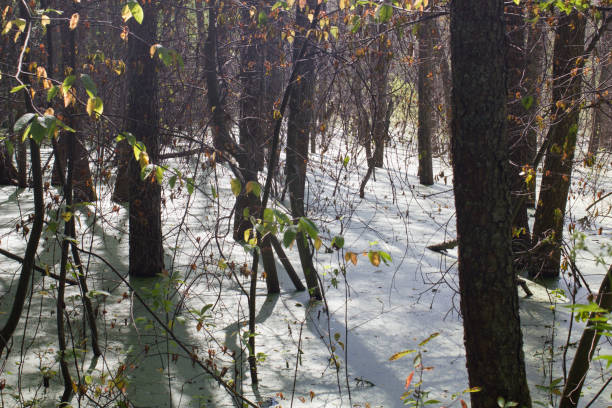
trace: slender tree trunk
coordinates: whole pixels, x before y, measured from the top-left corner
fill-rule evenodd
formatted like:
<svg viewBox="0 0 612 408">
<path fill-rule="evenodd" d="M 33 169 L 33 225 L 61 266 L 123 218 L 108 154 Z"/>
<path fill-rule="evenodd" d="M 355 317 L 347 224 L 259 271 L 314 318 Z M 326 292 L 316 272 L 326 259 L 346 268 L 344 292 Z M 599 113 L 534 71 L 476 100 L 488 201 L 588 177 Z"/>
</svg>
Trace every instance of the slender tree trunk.
<svg viewBox="0 0 612 408">
<path fill-rule="evenodd" d="M 157 163 L 159 153 L 159 114 L 157 100 L 158 87 L 157 78 L 157 56 L 150 58 L 150 47 L 157 41 L 158 1 L 143 4 L 144 19 L 141 25 L 133 19 L 129 20 L 129 28 L 134 35 L 129 37 L 128 66 L 128 117 L 127 128 L 137 139 L 145 144 L 150 162 Z M 141 166 L 132 156 L 129 165 L 130 182 L 129 213 L 129 272 L 130 276 L 153 277 L 162 272 L 164 267 L 161 222 L 161 189 L 153 174 L 145 180 L 140 179 Z"/>
<path fill-rule="evenodd" d="M 496 0 L 455 0 L 450 4 L 452 69 L 452 149 L 459 252 L 459 279 L 468 375 L 470 387 L 481 387 L 481 391 L 471 394 L 472 408 L 489 408 L 497 406 L 498 397 L 519 403 L 519 406 L 532 407 L 526 379 L 518 305 L 518 296 L 512 262 L 509 176 L 506 126 L 506 89 L 505 84 L 503 3 Z"/>
<path fill-rule="evenodd" d="M 508 135 L 510 163 L 511 192 L 513 211 L 512 232 L 514 251 L 524 251 L 530 248 L 530 233 L 527 209 L 528 205 L 529 187 L 523 174 L 527 173 L 533 158 L 531 157 L 526 129 L 524 125 L 524 120 L 527 115 L 526 106 L 528 106 L 529 96 L 525 94 L 523 79 L 525 75 L 525 24 L 522 7 L 513 3 L 506 7 L 506 30 L 508 40 L 506 44 L 506 62 L 508 74 L 507 111 L 508 123 L 507 127 Z"/>
<path fill-rule="evenodd" d="M 419 163 L 418 172 L 419 180 L 422 185 L 432 185 L 434 182 L 433 178 L 432 157 L 432 136 L 435 129 L 435 122 L 434 111 L 431 106 L 434 102 L 434 85 L 433 48 L 432 40 L 435 38 L 431 31 L 436 30 L 435 21 L 431 19 L 420 23 L 417 29 L 418 45 L 418 144 L 418 157 Z"/>
<path fill-rule="evenodd" d="M 66 162 L 66 154 L 70 144 L 74 143 L 75 154 L 76 160 L 75 164 L 74 197 L 76 201 L 86 201 L 91 202 L 97 200 L 89 167 L 89 155 L 83 144 L 83 140 L 63 134 L 59 137 L 58 148 L 55 157 L 52 176 L 52 184 L 61 186 L 61 179 L 65 179 L 65 174 L 61 178 L 58 173 L 62 169 L 67 169 Z M 77 46 L 76 35 L 79 29 L 78 27 L 71 30 L 67 24 L 61 24 L 62 62 L 62 67 L 63 72 L 72 72 L 74 76 L 78 70 L 76 56 Z M 48 61 L 52 62 L 54 49 L 52 35 L 52 30 L 48 28 L 47 32 L 46 45 L 48 55 L 49 53 Z M 74 128 L 78 127 L 76 123 L 77 121 L 74 106 L 67 106 L 63 113 L 68 116 L 68 120 Z M 64 1 L 65 11 L 70 15 L 79 11 L 76 4 L 73 0 Z M 50 68 L 52 63 L 48 63 Z"/>
<path fill-rule="evenodd" d="M 245 153 L 239 156 L 239 165 L 244 178 L 245 184 L 249 182 L 258 182 L 258 171 L 264 167 L 264 152 L 266 123 L 264 112 L 272 111 L 272 106 L 262 106 L 268 101 L 261 96 L 265 94 L 263 51 L 264 47 L 260 39 L 260 29 L 265 30 L 265 26 L 258 28 L 257 14 L 251 18 L 250 9 L 242 11 L 242 23 L 246 27 L 242 34 L 241 61 L 241 77 L 242 93 L 240 103 L 240 120 L 239 124 L 240 144 Z M 248 193 L 244 184 L 241 193 L 237 196 L 236 201 L 234 220 L 234 239 L 240 241 L 244 239 L 244 232 L 253 227 L 250 221 L 250 216 L 255 216 L 261 212 L 261 198 L 253 193 Z M 280 289 L 274 256 L 270 243 L 266 240 L 261 242 L 261 256 L 265 273 L 268 293 L 279 293 Z M 257 2 L 251 0 L 250 7 L 257 7 Z M 248 208 L 248 215 L 244 214 Z"/>
<path fill-rule="evenodd" d="M 579 108 L 581 94 L 582 64 L 578 59 L 583 53 L 585 29 L 584 17 L 574 10 L 571 14 L 559 13 L 553 59 L 553 101 L 556 108 L 553 115 L 554 122 L 549 129 L 547 137 L 548 146 L 543 171 L 542 182 L 536 210 L 534 229 L 534 244 L 546 239 L 546 242 L 540 244 L 536 262 L 531 271 L 531 275 L 552 278 L 559 276 L 563 229 L 568 193 L 571 180 L 572 168 L 578 130 Z"/>
<path fill-rule="evenodd" d="M 595 155 L 600 148 L 612 149 L 612 108 L 609 97 L 602 96 L 612 84 L 612 57 L 609 50 L 612 43 L 612 31 L 606 31 L 597 47 L 593 65 L 596 65 L 599 60 L 599 70 L 598 81 L 594 80 L 596 92 L 595 94 L 592 130 L 588 148 L 588 154 Z M 598 76 L 594 74 L 595 80 Z"/>
<path fill-rule="evenodd" d="M 25 189 L 28 185 L 27 178 L 27 148 L 26 142 L 22 142 L 20 137 L 18 135 L 16 146 L 16 155 L 18 178 L 18 186 Z"/>
<path fill-rule="evenodd" d="M 577 407 L 581 392 L 592 358 L 602 333 L 596 329 L 598 323 L 596 319 L 601 314 L 595 313 L 591 313 L 589 319 L 579 342 L 564 388 L 561 400 L 559 404 L 559 408 L 573 408 Z M 608 313 L 612 312 L 612 267 L 611 265 L 601 284 L 596 301 L 597 305 Z"/>
<path fill-rule="evenodd" d="M 524 96 L 531 101 L 531 106 L 523 105 L 528 113 L 526 134 L 527 144 L 529 153 L 530 163 L 533 163 L 537 153 L 538 143 L 543 125 L 537 116 L 540 107 L 543 103 L 546 71 L 545 65 L 546 57 L 546 51 L 545 42 L 547 38 L 543 20 L 539 19 L 534 23 L 528 23 L 526 29 L 525 73 L 523 78 Z M 528 183 L 528 194 L 526 202 L 530 208 L 535 208 L 536 200 L 536 165 L 531 170 L 534 177 L 532 182 Z M 540 7 L 535 2 L 529 1 L 526 5 L 525 17 L 528 21 L 536 18 Z"/>
<path fill-rule="evenodd" d="M 309 135 L 313 113 L 314 74 L 315 64 L 311 46 L 308 45 L 301 61 L 293 61 L 297 66 L 297 74 L 301 80 L 294 83 L 289 104 L 289 113 L 287 135 L 286 168 L 286 174 L 293 218 L 305 216 L 305 192 L 306 172 L 308 160 Z M 321 295 L 316 270 L 313 262 L 310 245 L 304 233 L 299 232 L 296 241 L 309 292 L 312 298 L 321 299 Z M 293 46 L 294 52 L 294 57 L 298 57 L 304 41 L 308 41 L 306 37 L 306 31 L 310 25 L 307 16 L 307 10 L 314 10 L 317 4 L 316 0 L 308 0 L 304 10 L 297 3 L 296 21 L 300 31 L 296 36 Z"/>
<path fill-rule="evenodd" d="M 35 266 L 35 259 L 37 250 L 43 227 L 44 215 L 44 197 L 40 148 L 33 138 L 29 138 L 32 178 L 32 187 L 34 191 L 34 217 L 22 264 L 22 268 L 10 313 L 3 328 L 0 331 L 0 357 L 8 345 L 20 320 L 23 309 L 30 289 L 32 273 Z M 31 25 L 24 5 L 19 3 L 20 16 L 25 19 L 27 25 Z M 34 108 L 28 95 L 24 96 L 25 104 L 28 112 L 33 112 Z M 23 62 L 27 67 L 27 54 Z M 30 44 L 19 44 L 23 47 Z M 31 28 L 27 26 L 26 31 Z"/>
</svg>

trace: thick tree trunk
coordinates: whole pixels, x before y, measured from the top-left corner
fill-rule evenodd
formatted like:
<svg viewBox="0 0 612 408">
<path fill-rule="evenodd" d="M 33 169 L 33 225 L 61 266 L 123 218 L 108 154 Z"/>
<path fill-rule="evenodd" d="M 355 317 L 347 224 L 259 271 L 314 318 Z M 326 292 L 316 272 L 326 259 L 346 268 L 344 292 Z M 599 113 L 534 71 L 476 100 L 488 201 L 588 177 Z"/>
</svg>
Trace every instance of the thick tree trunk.
<svg viewBox="0 0 612 408">
<path fill-rule="evenodd" d="M 481 391 L 471 394 L 472 408 L 489 408 L 497 406 L 497 397 L 516 402 L 521 406 L 532 407 L 526 379 L 518 305 L 518 296 L 512 262 L 509 177 L 506 129 L 506 97 L 504 59 L 503 3 L 495 0 L 463 0 L 451 2 L 452 100 L 452 149 L 459 249 L 459 278 L 467 364 L 470 387 L 481 387 Z"/>
<path fill-rule="evenodd" d="M 290 111 L 288 119 L 286 161 L 286 174 L 292 214 L 294 218 L 305 216 L 305 187 L 308 158 L 309 136 L 311 124 L 313 117 L 314 69 L 315 65 L 311 47 L 308 45 L 301 61 L 294 61 L 299 79 L 293 86 L 289 107 Z M 310 245 L 304 234 L 300 231 L 296 239 L 298 249 L 310 296 L 316 299 L 321 299 L 321 295 L 316 271 L 310 250 Z M 299 53 L 306 38 L 306 32 L 309 26 L 306 7 L 313 11 L 317 4 L 316 0 L 309 0 L 304 10 L 297 3 L 296 20 L 297 24 L 300 28 L 300 32 L 296 34 L 293 46 L 295 59 L 299 57 Z"/>
<path fill-rule="evenodd" d="M 432 185 L 434 182 L 433 178 L 432 157 L 432 136 L 435 129 L 435 121 L 434 110 L 432 106 L 434 102 L 434 85 L 433 46 L 432 41 L 434 37 L 431 32 L 436 30 L 435 21 L 430 19 L 419 24 L 417 33 L 418 41 L 418 142 L 418 162 L 419 160 L 418 172 L 419 180 L 422 185 Z"/>
<path fill-rule="evenodd" d="M 578 130 L 579 108 L 581 93 L 582 64 L 578 59 L 583 53 L 585 30 L 585 21 L 582 15 L 574 11 L 570 14 L 559 13 L 553 59 L 553 101 L 556 108 L 553 115 L 554 122 L 548 130 L 546 155 L 540 191 L 536 211 L 533 240 L 535 245 L 544 239 L 548 242 L 539 245 L 538 257 L 530 272 L 532 276 L 539 276 L 547 278 L 553 278 L 559 275 L 563 229 L 568 193 L 571 180 L 572 168 Z"/>
<path fill-rule="evenodd" d="M 157 35 L 158 3 L 154 1 L 143 5 L 144 17 L 142 24 L 138 24 L 133 18 L 129 22 L 129 28 L 134 35 L 129 37 L 128 64 L 128 117 L 127 128 L 137 139 L 145 144 L 150 162 L 157 163 L 159 153 L 159 114 L 157 102 L 157 57 L 153 58 L 149 54 L 151 45 L 155 43 Z M 129 272 L 130 276 L 153 277 L 162 272 L 164 267 L 161 222 L 161 186 L 155 181 L 154 174 L 144 180 L 140 179 L 141 166 L 132 156 L 129 165 L 130 184 L 129 205 Z"/>
</svg>

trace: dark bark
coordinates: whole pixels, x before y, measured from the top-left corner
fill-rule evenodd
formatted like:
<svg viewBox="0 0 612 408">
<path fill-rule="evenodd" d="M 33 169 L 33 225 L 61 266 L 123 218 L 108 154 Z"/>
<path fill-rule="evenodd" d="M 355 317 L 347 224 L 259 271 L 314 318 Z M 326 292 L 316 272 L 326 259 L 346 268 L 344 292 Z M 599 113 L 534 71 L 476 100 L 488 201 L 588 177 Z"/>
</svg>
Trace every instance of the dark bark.
<svg viewBox="0 0 612 408">
<path fill-rule="evenodd" d="M 308 160 L 309 135 L 313 114 L 314 80 L 315 82 L 313 47 L 307 44 L 301 60 L 298 60 L 305 41 L 309 41 L 306 37 L 306 31 L 309 27 L 306 9 L 314 10 L 317 4 L 316 0 L 309 0 L 304 10 L 300 9 L 299 4 L 296 4 L 296 22 L 301 31 L 296 33 L 296 37 L 293 44 L 296 74 L 299 80 L 291 85 L 292 89 L 291 98 L 289 102 L 289 116 L 287 126 L 286 174 L 292 214 L 293 218 L 305 217 L 305 192 L 306 172 Z M 296 241 L 302 266 L 311 298 L 321 299 L 321 295 L 316 271 L 313 261 L 309 243 L 303 232 L 299 232 Z"/>
<path fill-rule="evenodd" d="M 563 229 L 568 193 L 571 180 L 572 168 L 578 130 L 579 106 L 581 93 L 582 63 L 576 60 L 583 55 L 585 28 L 585 18 L 574 10 L 571 14 L 560 13 L 555 40 L 553 60 L 553 103 L 556 108 L 553 114 L 553 122 L 547 134 L 547 147 L 540 192 L 536 210 L 533 239 L 535 245 L 539 241 L 546 240 L 545 244 L 539 246 L 537 257 L 531 271 L 531 275 L 552 278 L 559 275 Z"/>
<path fill-rule="evenodd" d="M 530 231 L 527 211 L 530 191 L 525 176 L 532 161 L 526 129 L 524 125 L 528 113 L 525 106 L 529 106 L 523 98 L 527 96 L 523 81 L 526 69 L 525 48 L 525 35 L 526 27 L 521 6 L 512 3 L 506 7 L 506 31 L 508 40 L 506 44 L 506 63 L 508 74 L 507 112 L 508 122 L 507 126 L 510 160 L 511 193 L 513 210 L 512 232 L 514 252 L 524 251 L 530 248 Z M 519 266 L 524 262 L 520 259 L 515 265 Z"/>
<path fill-rule="evenodd" d="M 129 22 L 130 32 L 135 35 L 129 37 L 128 64 L 128 102 L 127 113 L 128 117 L 127 130 L 133 134 L 136 139 L 144 143 L 151 163 L 157 163 L 159 151 L 159 114 L 157 100 L 158 87 L 157 78 L 157 57 L 151 59 L 149 47 L 157 41 L 158 2 L 154 1 L 143 5 L 145 19 L 139 25 L 133 18 Z M 129 164 L 130 189 L 129 200 L 129 272 L 130 276 L 153 277 L 162 272 L 164 267 L 161 222 L 161 187 L 155 180 L 154 174 L 144 180 L 140 179 L 141 165 L 132 157 Z"/>
<path fill-rule="evenodd" d="M 34 217 L 23 260 L 21 273 L 18 281 L 13 303 L 4 327 L 0 331 L 0 357 L 8 344 L 20 320 L 30 287 L 32 275 L 35 265 L 35 259 L 37 250 L 43 227 L 44 217 L 44 198 L 40 146 L 31 138 L 29 139 L 32 177 L 32 186 L 34 193 Z M 30 20 L 30 16 L 24 4 L 20 3 L 19 6 L 20 16 L 26 20 L 26 30 L 27 34 L 21 38 L 28 38 L 32 28 L 32 24 Z M 28 112 L 33 112 L 34 108 L 29 95 L 24 94 L 24 100 L 26 108 Z M 25 52 L 24 57 L 23 64 L 27 66 L 28 60 L 28 56 Z M 28 45 L 25 39 L 20 45 L 19 49 Z M 21 80 L 18 75 L 17 80 Z"/>
<path fill-rule="evenodd" d="M 61 180 L 66 178 L 58 174 L 61 169 L 67 170 L 66 159 L 67 150 L 73 148 L 75 152 L 75 162 L 74 167 L 75 175 L 73 189 L 74 199 L 78 202 L 92 202 L 97 200 L 89 167 L 89 155 L 81 139 L 71 135 L 61 134 L 58 143 L 58 148 L 55 153 L 55 157 L 53 169 L 52 184 L 62 186 Z M 78 27 L 71 31 L 67 24 L 61 24 L 61 35 L 62 71 L 76 73 L 78 68 L 76 55 L 77 47 L 76 35 L 78 31 Z M 46 36 L 46 44 L 48 56 L 48 69 L 53 72 L 53 45 L 52 30 L 48 28 Z M 67 122 L 74 128 L 78 128 L 75 106 L 67 106 L 63 112 Z M 78 11 L 75 1 L 66 1 L 64 11 L 70 15 Z"/>
<path fill-rule="evenodd" d="M 35 264 L 35 258 L 40 237 L 42 233 L 44 214 L 44 202 L 43 193 L 42 174 L 39 145 L 32 139 L 30 139 L 30 149 L 32 176 L 32 186 L 34 190 L 34 219 L 28 240 L 25 253 L 21 272 L 11 311 L 5 325 L 0 332 L 0 356 L 2 354 L 14 332 L 19 322 L 27 296 L 33 271 Z"/>
<path fill-rule="evenodd" d="M 18 179 L 19 176 L 17 170 L 13 164 L 12 157 L 9 152 L 6 146 L 3 142 L 0 142 L 0 185 L 13 185 L 15 186 L 19 184 Z"/>
<path fill-rule="evenodd" d="M 596 319 L 601 314 L 591 313 L 589 319 L 579 342 L 564 388 L 561 400 L 559 404 L 559 408 L 573 408 L 577 407 L 588 369 L 594 353 L 602 333 L 597 327 Z M 595 302 L 600 308 L 605 309 L 607 313 L 612 312 L 612 267 L 611 265 L 602 282 Z"/>
<path fill-rule="evenodd" d="M 435 37 L 432 35 L 432 31 L 436 30 L 435 21 L 430 19 L 419 24 L 417 33 L 418 41 L 418 132 L 417 136 L 418 146 L 418 159 L 419 163 L 418 170 L 419 182 L 423 185 L 432 185 L 434 182 L 433 178 L 432 159 L 432 136 L 435 129 L 435 121 L 434 110 L 432 106 L 434 102 L 434 85 L 433 46 L 432 42 Z"/>
<path fill-rule="evenodd" d="M 612 73 L 610 57 L 610 48 L 612 45 L 612 31 L 608 30 L 602 37 L 596 49 L 593 65 L 596 65 L 598 60 L 600 65 L 598 78 L 594 75 L 598 81 L 594 84 L 596 89 L 599 89 L 595 94 L 592 130 L 588 148 L 588 153 L 595 156 L 600 147 L 612 151 L 612 104 L 609 95 L 607 97 L 603 96 L 612 81 Z"/>
<path fill-rule="evenodd" d="M 521 406 L 532 407 L 526 379 L 518 305 L 518 297 L 512 263 L 509 177 L 506 126 L 506 91 L 505 84 L 503 3 L 495 0 L 463 0 L 451 2 L 452 106 L 452 150 L 459 253 L 459 279 L 467 365 L 470 387 L 481 387 L 481 391 L 471 394 L 472 408 L 488 408 L 496 406 L 498 397 L 517 402 Z"/>
</svg>

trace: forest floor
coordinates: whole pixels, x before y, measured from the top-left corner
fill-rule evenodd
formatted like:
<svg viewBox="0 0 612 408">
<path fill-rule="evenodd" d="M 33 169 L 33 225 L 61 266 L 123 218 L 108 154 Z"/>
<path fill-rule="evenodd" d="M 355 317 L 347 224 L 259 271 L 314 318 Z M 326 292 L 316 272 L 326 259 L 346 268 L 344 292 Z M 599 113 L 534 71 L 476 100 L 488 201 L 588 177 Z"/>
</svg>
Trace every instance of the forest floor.
<svg viewBox="0 0 612 408">
<path fill-rule="evenodd" d="M 295 292 L 280 263 L 281 295 L 266 296 L 264 280 L 258 280 L 256 353 L 260 353 L 258 388 L 251 385 L 244 343 L 248 308 L 241 286 L 248 287 L 248 278 L 239 274 L 240 265 L 250 264 L 250 256 L 231 239 L 231 212 L 234 200 L 230 186 L 230 172 L 220 164 L 195 174 L 197 190 L 188 195 L 186 185 L 172 189 L 165 182 L 163 219 L 168 276 L 157 279 L 128 279 L 131 285 L 202 361 L 210 358 L 241 393 L 264 406 L 355 407 L 400 407 L 404 392 L 412 392 L 403 400 L 438 400 L 430 406 L 460 406 L 459 399 L 469 400 L 458 292 L 455 249 L 441 255 L 425 247 L 456 238 L 451 168 L 441 160 L 435 160 L 436 183 L 428 188 L 418 184 L 415 152 L 402 145 L 389 147 L 384 167 L 369 182 L 362 200 L 357 191 L 366 170 L 363 154 L 351 145 L 335 145 L 326 155 L 311 154 L 308 184 L 308 215 L 318 226 L 325 246 L 337 234 L 345 237 L 344 251 L 325 251 L 323 246 L 316 254 L 316 263 L 325 294 L 325 302 L 310 303 L 306 292 Z M 136 407 L 235 407 L 230 395 L 205 375 L 148 314 L 125 283 L 96 257 L 87 256 L 88 276 L 98 310 L 103 356 L 95 361 L 79 342 L 85 337 L 78 288 L 69 287 L 67 309 L 76 357 L 69 364 L 75 381 L 85 393 L 73 399 L 73 406 L 112 406 L 125 397 Z M 2 406 L 56 406 L 62 388 L 56 356 L 55 301 L 54 281 L 36 274 L 31 298 L 15 336 L 10 358 L 3 360 L 0 377 L 7 384 L 0 392 Z M 555 387 L 563 385 L 563 362 L 569 367 L 574 346 L 564 355 L 571 318 L 567 295 L 574 282 L 566 273 L 558 282 L 545 286 L 528 283 L 535 295 L 527 299 L 519 288 L 525 355 L 533 400 L 545 406 L 556 401 Z M 578 167 L 574 173 L 567 223 L 575 222 L 577 231 L 584 232 L 586 249 L 577 250 L 576 264 L 595 293 L 612 259 L 604 253 L 605 265 L 595 262 L 603 246 L 612 242 L 611 199 L 602 200 L 587 211 L 599 192 L 612 192 L 612 169 L 610 155 L 602 155 L 594 168 Z M 110 202 L 110 189 L 101 185 L 98 202 L 78 212 L 79 245 L 107 260 L 120 274 L 127 277 L 128 242 L 126 210 Z M 14 227 L 32 211 L 32 192 L 3 186 L 0 190 L 0 248 L 22 255 L 26 239 Z M 20 265 L 0 256 L 0 323 L 8 312 Z M 599 360 L 591 368 L 582 402 L 585 406 L 612 375 Z M 47 231 L 39 249 L 39 264 L 59 269 L 59 253 L 54 234 Z M 375 266 L 361 253 L 382 250 L 391 256 L 392 262 Z M 591 407 L 603 407 L 612 403 L 607 389 Z M 223 268 L 222 258 L 237 265 L 238 280 Z M 296 247 L 286 250 L 295 268 L 300 272 Z M 570 343 L 576 342 L 582 325 L 574 323 Z M 356 265 L 344 258 L 346 250 L 358 254 Z M 200 325 L 197 316 L 205 305 L 211 305 Z M 586 288 L 578 290 L 577 302 L 586 302 Z M 390 362 L 394 354 L 411 349 L 404 357 Z M 406 378 L 415 370 L 409 389 Z"/>
</svg>

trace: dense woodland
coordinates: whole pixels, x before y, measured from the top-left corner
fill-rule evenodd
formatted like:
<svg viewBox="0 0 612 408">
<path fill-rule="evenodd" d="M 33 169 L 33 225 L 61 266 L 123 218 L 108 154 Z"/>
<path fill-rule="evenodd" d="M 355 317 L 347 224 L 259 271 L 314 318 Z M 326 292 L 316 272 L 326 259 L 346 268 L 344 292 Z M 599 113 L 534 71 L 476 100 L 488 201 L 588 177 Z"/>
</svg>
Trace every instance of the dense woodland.
<svg viewBox="0 0 612 408">
<path fill-rule="evenodd" d="M 463 328 L 463 376 L 468 387 L 443 400 L 427 384 L 423 348 L 440 333 L 419 333 L 419 349 L 389 349 L 387 359 L 406 361 L 404 389 L 389 406 L 558 407 L 610 405 L 609 335 L 612 304 L 611 230 L 612 110 L 612 3 L 608 0 L 456 0 L 452 1 L 284 0 L 173 0 L 2 0 L 0 48 L 0 359 L 1 406 L 140 406 L 130 379 L 155 346 L 162 388 L 174 389 L 172 396 L 152 406 L 303 406 L 383 406 L 381 401 L 357 402 L 350 389 L 376 386 L 362 377 L 350 378 L 347 358 L 351 343 L 346 315 L 346 332 L 331 334 L 330 297 L 339 292 L 348 311 L 355 269 L 364 268 L 402 275 L 402 260 L 377 242 L 348 240 L 351 221 L 362 201 L 390 199 L 398 218 L 382 218 L 371 233 L 401 222 L 409 236 L 421 234 L 410 221 L 416 212 L 400 206 L 398 197 L 415 195 L 428 200 L 450 193 L 449 233 L 421 248 L 413 258 L 429 256 L 456 260 L 436 267 L 441 276 L 431 295 L 451 271 L 457 284 L 446 289 Z M 548 382 L 545 401 L 531 396 L 536 385 L 528 382 L 519 304 L 523 293 L 545 285 L 570 304 L 568 337 L 561 340 L 562 364 Z M 295 342 L 285 363 L 291 383 L 262 396 L 273 357 L 261 328 L 276 315 L 261 317 L 266 304 L 295 292 L 301 292 L 307 317 L 284 325 Z M 313 320 L 329 319 L 323 353 L 342 399 L 327 403 L 314 392 L 294 398 L 307 337 Z M 181 398 L 190 392 L 175 389 L 182 369 L 197 373 L 190 381 L 210 384 L 205 399 Z M 137 340 L 123 356 L 108 339 L 122 325 Z M 588 250 L 599 274 L 585 278 L 581 254 Z M 589 399 L 580 398 L 586 378 L 594 372 L 601 383 L 588 383 Z M 220 340 L 217 328 L 227 324 L 234 332 Z M 422 214 L 434 219 L 434 211 L 422 208 Z M 580 201 L 581 219 L 572 211 Z M 403 170 L 402 183 L 391 176 Z"/>
</svg>

